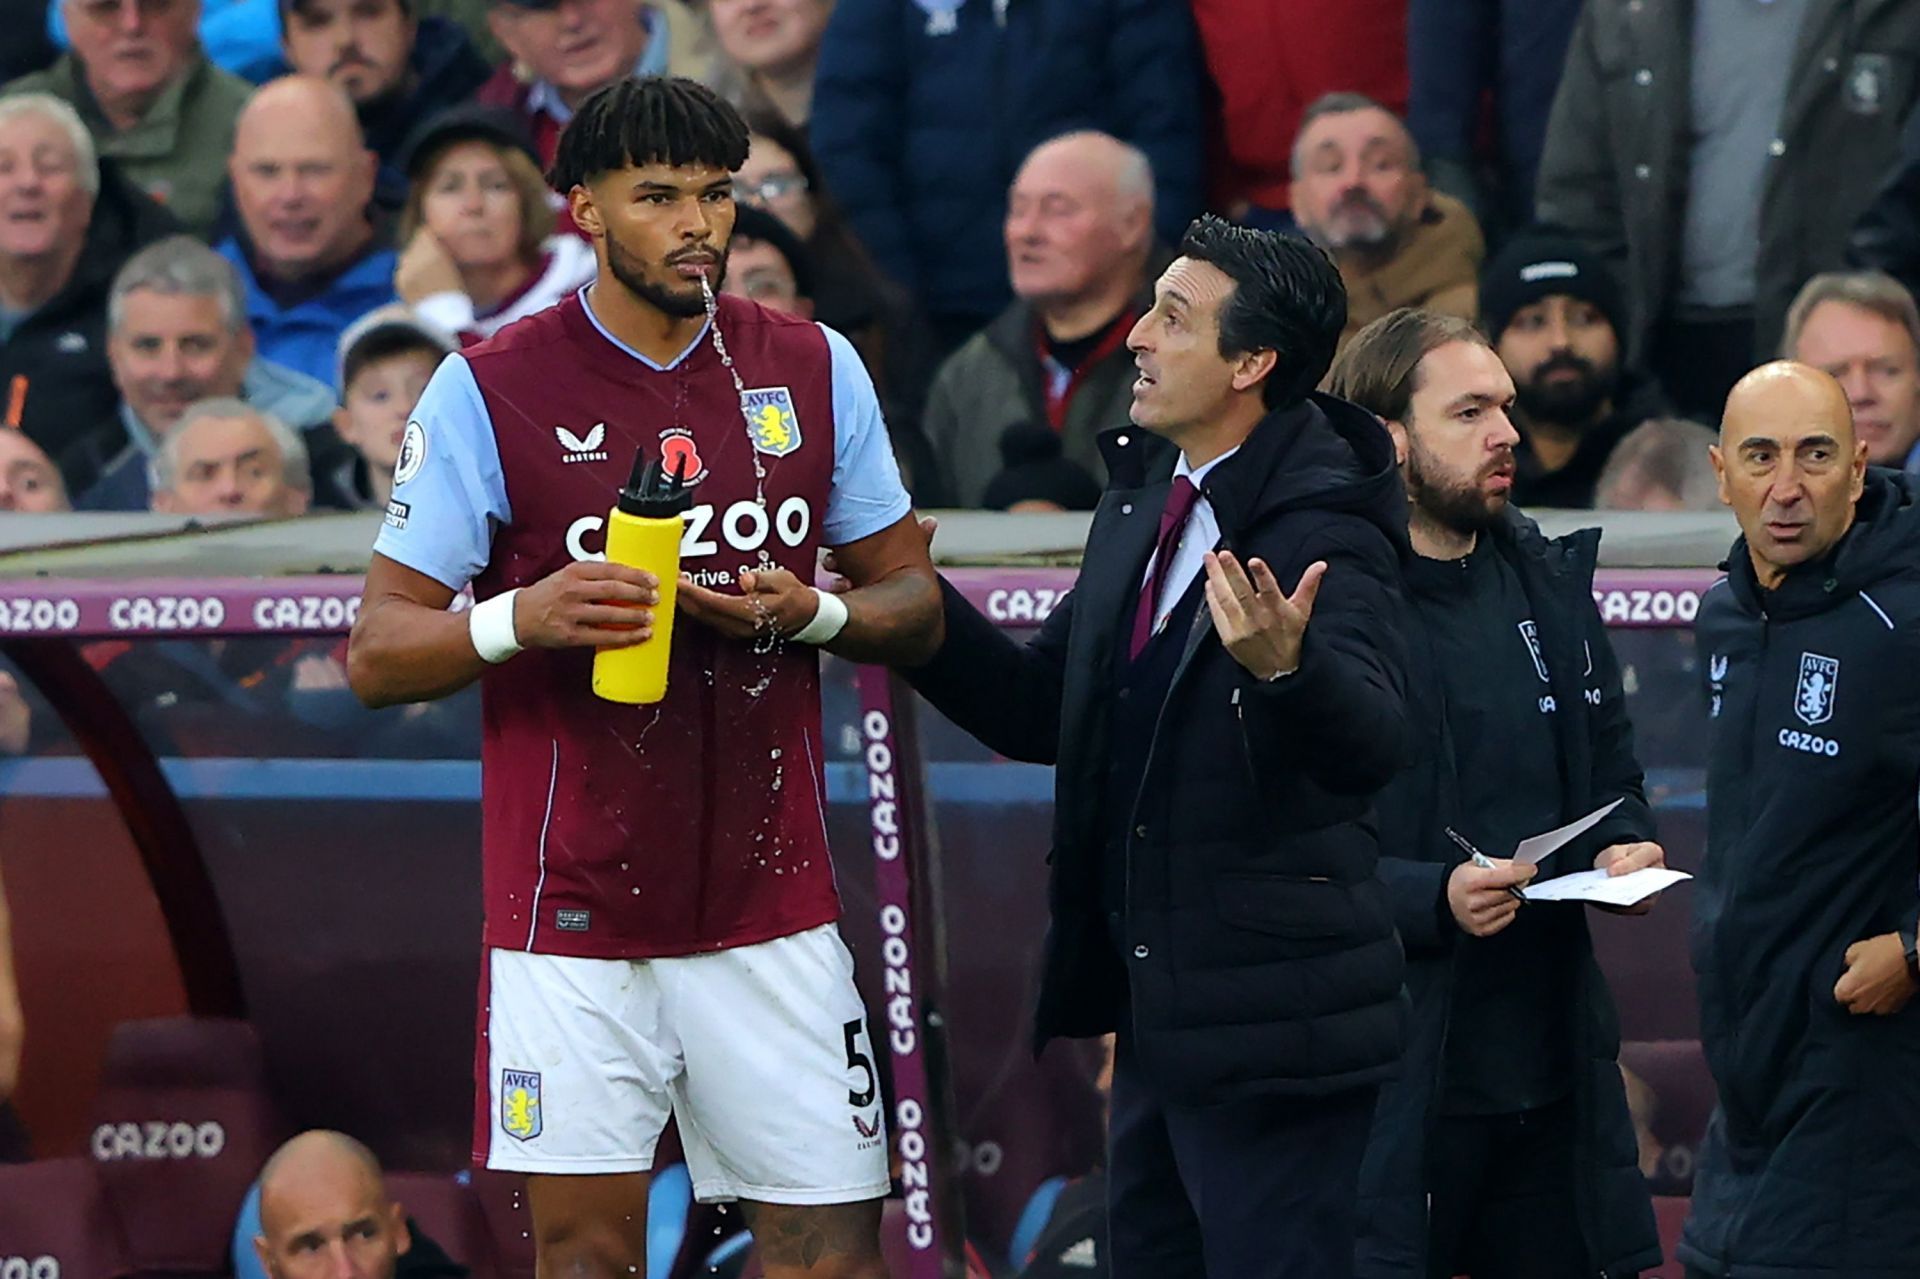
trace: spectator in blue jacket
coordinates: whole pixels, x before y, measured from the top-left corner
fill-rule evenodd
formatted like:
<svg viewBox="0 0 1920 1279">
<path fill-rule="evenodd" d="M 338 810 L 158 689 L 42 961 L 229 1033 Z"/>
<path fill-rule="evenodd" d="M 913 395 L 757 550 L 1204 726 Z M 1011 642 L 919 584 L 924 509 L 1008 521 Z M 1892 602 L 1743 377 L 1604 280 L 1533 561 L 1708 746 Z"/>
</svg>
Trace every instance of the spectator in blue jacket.
<svg viewBox="0 0 1920 1279">
<path fill-rule="evenodd" d="M 1201 203 L 1204 144 L 1200 97 L 1202 69 L 1191 12 L 1184 0 L 839 0 L 823 41 L 809 129 L 827 184 L 882 269 L 917 294 L 948 350 L 983 325 L 1011 301 L 1002 229 L 1008 190 L 1020 161 L 1042 141 L 1075 129 L 1098 129 L 1138 146 L 1148 157 L 1156 178 L 1156 224 L 1162 239 L 1174 243 Z"/>
<path fill-rule="evenodd" d="M 238 269 L 246 292 L 247 313 L 259 356 L 334 386 L 336 351 L 340 335 L 357 317 L 394 300 L 395 253 L 379 244 L 368 213 L 374 190 L 376 158 L 367 150 L 350 100 L 337 86 L 315 77 L 289 76 L 258 89 L 240 118 L 229 169 L 241 229 L 217 247 Z"/>
</svg>

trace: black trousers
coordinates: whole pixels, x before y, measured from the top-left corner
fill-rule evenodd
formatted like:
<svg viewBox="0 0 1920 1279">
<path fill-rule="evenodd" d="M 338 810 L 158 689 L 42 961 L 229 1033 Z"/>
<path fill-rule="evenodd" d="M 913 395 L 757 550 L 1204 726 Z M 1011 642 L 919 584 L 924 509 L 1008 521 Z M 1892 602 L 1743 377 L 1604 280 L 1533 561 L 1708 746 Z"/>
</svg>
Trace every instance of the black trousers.
<svg viewBox="0 0 1920 1279">
<path fill-rule="evenodd" d="M 1126 1031 L 1119 1036 L 1112 1086 L 1109 1139 L 1109 1254 L 1112 1279 L 1350 1279 L 1353 1270 L 1357 1182 L 1378 1089 L 1369 1087 L 1321 1098 L 1269 1098 L 1205 1107 L 1172 1106 L 1158 1099 L 1140 1076 Z"/>
<path fill-rule="evenodd" d="M 1443 1117 L 1437 1122 L 1430 1143 L 1429 1279 L 1468 1275 L 1475 1279 L 1578 1279 L 1592 1273 L 1577 1217 L 1574 1175 L 1574 1106 L 1571 1099 L 1540 1109 L 1510 1115 Z"/>
</svg>

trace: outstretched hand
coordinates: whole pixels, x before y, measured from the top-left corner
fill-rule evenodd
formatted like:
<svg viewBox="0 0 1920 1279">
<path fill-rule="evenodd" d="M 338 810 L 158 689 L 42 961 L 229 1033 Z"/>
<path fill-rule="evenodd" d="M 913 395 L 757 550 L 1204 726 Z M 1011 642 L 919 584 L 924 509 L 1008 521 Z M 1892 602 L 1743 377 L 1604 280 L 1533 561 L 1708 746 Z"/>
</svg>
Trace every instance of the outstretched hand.
<svg viewBox="0 0 1920 1279">
<path fill-rule="evenodd" d="M 1304 636 L 1327 564 L 1318 560 L 1306 568 L 1291 596 L 1283 591 L 1267 564 L 1256 557 L 1244 569 L 1230 551 L 1210 552 L 1205 556 L 1206 596 L 1214 625 L 1229 653 L 1257 679 L 1264 681 L 1298 669 Z"/>
</svg>

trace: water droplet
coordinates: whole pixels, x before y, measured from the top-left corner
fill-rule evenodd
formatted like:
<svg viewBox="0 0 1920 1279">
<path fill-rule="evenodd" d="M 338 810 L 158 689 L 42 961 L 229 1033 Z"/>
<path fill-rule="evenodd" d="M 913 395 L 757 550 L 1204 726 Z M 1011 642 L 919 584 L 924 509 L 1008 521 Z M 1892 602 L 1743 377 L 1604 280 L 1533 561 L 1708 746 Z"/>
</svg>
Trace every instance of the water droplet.
<svg viewBox="0 0 1920 1279">
<path fill-rule="evenodd" d="M 620 865 L 620 868 L 623 872 L 629 869 L 629 864 L 623 861 Z"/>
<path fill-rule="evenodd" d="M 633 895 L 639 895 L 641 890 L 638 886 L 634 886 L 631 891 Z"/>
<path fill-rule="evenodd" d="M 782 757 L 782 751 L 776 748 L 771 751 L 769 758 L 776 761 Z"/>
</svg>

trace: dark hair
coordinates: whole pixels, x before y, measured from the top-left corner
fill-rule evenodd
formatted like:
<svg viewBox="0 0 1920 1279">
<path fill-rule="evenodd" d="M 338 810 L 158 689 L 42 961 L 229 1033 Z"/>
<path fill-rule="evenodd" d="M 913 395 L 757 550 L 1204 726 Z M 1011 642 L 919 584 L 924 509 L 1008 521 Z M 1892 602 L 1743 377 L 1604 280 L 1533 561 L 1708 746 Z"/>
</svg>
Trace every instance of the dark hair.
<svg viewBox="0 0 1920 1279">
<path fill-rule="evenodd" d="M 1412 397 L 1419 387 L 1419 368 L 1427 353 L 1456 341 L 1487 347 L 1490 340 L 1470 322 L 1457 316 L 1413 308 L 1399 308 L 1367 324 L 1343 349 L 1331 372 L 1330 393 L 1352 402 L 1383 420 L 1407 423 Z"/>
<path fill-rule="evenodd" d="M 343 395 L 362 372 L 372 365 L 402 356 L 420 353 L 431 355 L 436 363 L 446 355 L 446 348 L 416 325 L 402 322 L 377 324 L 357 338 L 346 354 L 342 364 L 341 391 Z"/>
<path fill-rule="evenodd" d="M 304 13 L 308 6 L 308 0 L 277 0 L 278 15 L 284 28 L 286 16 L 291 13 Z M 413 0 L 394 0 L 403 17 L 411 19 L 416 17 Z"/>
<path fill-rule="evenodd" d="M 799 296 L 809 298 L 813 297 L 813 266 L 811 256 L 799 237 L 782 221 L 771 213 L 751 205 L 741 204 L 737 207 L 732 237 L 736 242 L 743 239 L 768 244 L 784 257 L 794 278 L 796 291 Z"/>
<path fill-rule="evenodd" d="M 1296 402 L 1319 383 L 1332 359 L 1347 318 L 1346 290 L 1337 270 L 1321 248 L 1295 236 L 1237 226 L 1212 215 L 1202 215 L 1189 226 L 1179 248 L 1180 256 L 1211 264 L 1235 281 L 1235 289 L 1222 305 L 1218 318 L 1220 354 L 1225 358 L 1272 349 L 1278 358 L 1262 389 L 1263 404 L 1270 410 Z"/>
<path fill-rule="evenodd" d="M 582 104 L 561 135 L 547 180 L 561 194 L 604 174 L 624 167 L 658 163 L 674 167 L 702 165 L 734 172 L 744 164 L 749 148 L 747 127 L 736 110 L 707 87 L 687 78 L 653 76 L 621 80 L 595 92 Z"/>
</svg>

